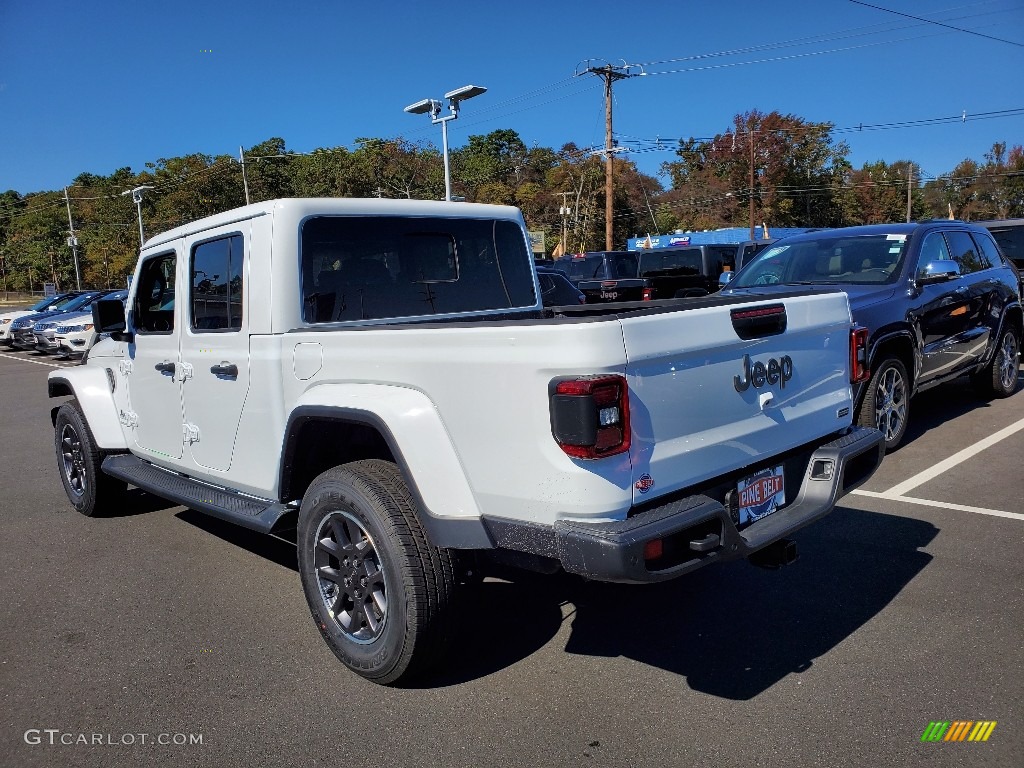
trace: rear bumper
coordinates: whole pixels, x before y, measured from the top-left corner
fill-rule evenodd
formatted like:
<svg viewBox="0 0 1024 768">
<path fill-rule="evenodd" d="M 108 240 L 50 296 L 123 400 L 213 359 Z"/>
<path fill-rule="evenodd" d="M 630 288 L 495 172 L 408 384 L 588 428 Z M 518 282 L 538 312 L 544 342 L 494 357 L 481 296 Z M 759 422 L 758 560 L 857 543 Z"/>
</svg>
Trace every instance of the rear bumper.
<svg viewBox="0 0 1024 768">
<path fill-rule="evenodd" d="M 633 583 L 657 582 L 675 578 L 709 564 L 746 557 L 830 513 L 841 497 L 867 480 L 878 467 L 884 454 L 884 438 L 876 429 L 855 428 L 847 434 L 815 449 L 811 454 L 797 495 L 787 506 L 739 531 L 727 506 L 705 495 L 693 495 L 651 508 L 621 521 L 594 523 L 562 520 L 555 523 L 552 535 L 531 525 L 529 532 L 506 520 L 486 520 L 497 544 L 557 559 L 566 571 L 602 581 Z M 645 545 L 659 539 L 663 555 L 654 560 L 645 560 Z M 532 546 L 522 547 L 523 542 L 532 542 Z"/>
</svg>

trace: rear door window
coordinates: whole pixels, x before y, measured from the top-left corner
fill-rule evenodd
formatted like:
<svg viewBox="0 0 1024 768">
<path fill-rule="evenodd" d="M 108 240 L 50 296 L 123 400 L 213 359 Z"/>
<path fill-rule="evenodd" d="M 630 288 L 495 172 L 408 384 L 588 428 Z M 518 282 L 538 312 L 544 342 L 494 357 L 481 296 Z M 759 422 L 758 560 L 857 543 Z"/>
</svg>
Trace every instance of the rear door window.
<svg viewBox="0 0 1024 768">
<path fill-rule="evenodd" d="M 961 274 L 967 274 L 991 267 L 973 240 L 967 232 L 954 230 L 945 233 L 949 249 L 950 257 L 958 263 L 960 267 Z"/>
</svg>

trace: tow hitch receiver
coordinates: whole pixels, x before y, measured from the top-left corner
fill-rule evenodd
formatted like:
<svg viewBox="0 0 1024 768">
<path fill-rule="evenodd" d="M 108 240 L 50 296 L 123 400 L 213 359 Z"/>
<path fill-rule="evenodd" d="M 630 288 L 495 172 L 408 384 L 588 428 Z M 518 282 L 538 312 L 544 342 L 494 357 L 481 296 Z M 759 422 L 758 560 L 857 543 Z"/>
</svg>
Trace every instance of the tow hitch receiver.
<svg viewBox="0 0 1024 768">
<path fill-rule="evenodd" d="M 748 559 L 750 563 L 759 567 L 770 569 L 777 569 L 785 565 L 789 565 L 795 562 L 798 558 L 797 543 L 791 540 L 781 539 L 752 554 Z"/>
</svg>

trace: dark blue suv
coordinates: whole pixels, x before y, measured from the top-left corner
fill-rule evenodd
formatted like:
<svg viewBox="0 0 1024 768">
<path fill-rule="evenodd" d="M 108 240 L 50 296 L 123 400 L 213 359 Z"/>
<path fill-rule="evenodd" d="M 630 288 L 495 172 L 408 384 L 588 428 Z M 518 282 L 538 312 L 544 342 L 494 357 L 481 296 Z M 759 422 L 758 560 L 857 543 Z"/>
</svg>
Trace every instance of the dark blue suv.
<svg viewBox="0 0 1024 768">
<path fill-rule="evenodd" d="M 817 231 L 782 239 L 746 264 L 722 292 L 773 295 L 830 286 L 848 293 L 854 323 L 868 329 L 870 379 L 853 390 L 858 423 L 879 428 L 885 435 L 887 451 L 898 447 L 906 432 L 911 397 L 917 392 L 969 373 L 980 390 L 993 397 L 1008 397 L 1017 389 L 1020 344 L 1023 319 L 1017 274 L 985 228 L 950 219 L 918 223 L 875 225 Z"/>
</svg>

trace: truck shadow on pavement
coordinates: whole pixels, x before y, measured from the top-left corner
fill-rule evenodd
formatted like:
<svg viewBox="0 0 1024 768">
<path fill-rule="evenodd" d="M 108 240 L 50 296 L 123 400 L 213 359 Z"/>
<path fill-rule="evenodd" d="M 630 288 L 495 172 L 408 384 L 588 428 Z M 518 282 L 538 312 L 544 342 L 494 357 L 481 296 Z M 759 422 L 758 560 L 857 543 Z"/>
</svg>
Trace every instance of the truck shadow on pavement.
<svg viewBox="0 0 1024 768">
<path fill-rule="evenodd" d="M 567 601 L 575 606 L 566 652 L 588 656 L 629 658 L 685 677 L 691 689 L 734 701 L 751 699 L 792 673 L 801 673 L 881 611 L 933 558 L 922 550 L 939 532 L 930 522 L 838 507 L 830 517 L 794 536 L 801 548 L 801 561 L 777 571 L 765 571 L 741 561 L 709 568 L 667 583 L 639 586 L 591 583 L 571 577 L 526 577 L 512 584 L 482 584 L 473 603 L 462 607 L 462 623 L 443 673 L 423 683 L 423 687 L 453 685 L 487 675 L 529 656 L 556 635 L 562 620 L 561 605 Z"/>
<path fill-rule="evenodd" d="M 439 688 L 467 683 L 524 662 L 551 642 L 568 622 L 567 653 L 597 657 L 624 657 L 683 676 L 692 689 L 730 700 L 750 700 L 789 675 L 802 672 L 878 614 L 930 563 L 932 556 L 922 551 L 940 531 L 928 521 L 839 507 L 823 521 L 795 534 L 802 555 L 797 563 L 773 572 L 740 561 L 710 567 L 679 579 L 655 585 L 621 585 L 590 582 L 564 573 L 552 576 L 505 570 L 497 572 L 503 579 L 463 588 L 447 658 L 437 672 L 409 686 L 415 688 Z M 187 509 L 175 514 L 182 521 L 297 573 L 295 540 L 259 534 Z"/>
</svg>

